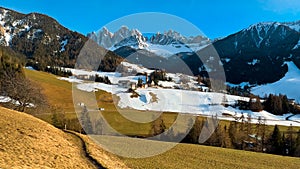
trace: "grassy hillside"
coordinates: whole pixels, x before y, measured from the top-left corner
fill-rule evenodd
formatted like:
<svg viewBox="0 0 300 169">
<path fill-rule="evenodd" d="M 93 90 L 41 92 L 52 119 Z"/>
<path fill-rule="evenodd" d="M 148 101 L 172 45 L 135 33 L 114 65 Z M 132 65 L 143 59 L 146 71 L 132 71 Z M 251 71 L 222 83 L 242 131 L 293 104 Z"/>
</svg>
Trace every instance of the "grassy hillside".
<svg viewBox="0 0 300 169">
<path fill-rule="evenodd" d="M 87 160 L 83 158 L 78 141 L 70 135 L 65 133 L 42 121 L 26 114 L 13 111 L 0 107 L 0 146 L 0 168 L 22 168 L 26 167 L 33 168 L 94 168 Z M 118 159 L 120 158 L 129 168 L 287 168 L 291 169 L 296 168 L 300 165 L 300 158 L 295 158 L 287 157 L 241 151 L 196 145 L 184 144 L 179 144 L 174 148 L 167 152 L 154 157 L 142 159 L 135 159 L 118 157 L 105 151 L 100 148 L 86 136 L 79 135 L 84 139 L 91 155 L 100 162 L 111 168 L 128 168 Z M 114 140 L 113 144 L 119 144 L 128 142 L 139 145 L 140 139 L 113 137 L 106 137 L 107 141 Z M 123 151 L 130 153 L 137 153 L 130 150 L 123 146 Z M 172 144 L 170 143 L 163 143 L 159 142 L 159 144 Z"/>
<path fill-rule="evenodd" d="M 71 136 L 47 123 L 26 114 L 13 111 L 0 107 L 0 157 L 0 168 L 26 167 L 37 168 L 94 168 L 88 161 L 84 159 L 81 152 L 81 148 L 77 141 Z"/>
<path fill-rule="evenodd" d="M 205 168 L 209 169 L 222 168 L 226 168 L 230 169 L 239 168 L 248 169 L 246 168 L 269 169 L 298 169 L 300 165 L 300 159 L 296 158 L 272 155 L 268 154 L 258 153 L 228 149 L 188 144 L 179 144 L 171 150 L 159 155 L 152 157 L 139 159 L 129 158 L 125 158 L 119 157 L 124 161 L 126 165 L 132 168 L 140 169 L 149 168 L 167 168 L 178 169 L 185 168 L 194 169 Z M 127 138 L 100 136 L 102 141 L 107 139 L 107 143 L 109 142 L 112 147 L 120 148 L 121 145 L 133 145 L 147 147 L 151 147 L 157 144 L 165 144 L 165 146 L 174 143 L 169 143 L 153 141 L 147 141 L 142 143 L 140 139 L 132 138 Z M 126 153 L 141 153 L 134 150 L 123 146 L 122 151 L 126 151 Z M 89 150 L 93 153 L 93 147 Z M 87 141 L 91 141 L 87 139 Z"/>
<path fill-rule="evenodd" d="M 72 135 L 66 133 L 41 120 L 29 115 L 0 107 L 0 169 L 21 168 L 55 168 L 59 169 L 66 168 L 75 168 L 73 169 L 82 168 L 82 169 L 89 168 L 95 168 L 86 158 L 83 153 L 82 144 L 78 138 Z M 126 166 L 116 158 L 111 159 L 111 156 L 106 155 L 104 150 L 96 146 L 93 151 L 97 151 L 98 157 L 106 157 L 98 161 L 102 162 L 111 168 L 126 168 Z"/>
<path fill-rule="evenodd" d="M 53 106 L 61 107 L 67 112 L 74 112 L 74 107 L 72 99 L 72 84 L 68 82 L 60 80 L 56 78 L 57 76 L 48 73 L 37 71 L 33 71 L 25 69 L 25 73 L 26 77 L 38 83 L 43 89 L 43 94 L 45 94 L 49 103 Z"/>
</svg>

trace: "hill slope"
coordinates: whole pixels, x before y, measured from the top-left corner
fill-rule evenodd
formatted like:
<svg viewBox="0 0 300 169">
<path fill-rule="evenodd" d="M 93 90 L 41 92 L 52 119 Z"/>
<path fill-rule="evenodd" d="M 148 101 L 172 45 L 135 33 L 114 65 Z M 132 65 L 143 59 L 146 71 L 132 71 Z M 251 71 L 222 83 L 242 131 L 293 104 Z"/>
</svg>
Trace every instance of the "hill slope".
<svg viewBox="0 0 300 169">
<path fill-rule="evenodd" d="M 87 160 L 83 158 L 80 146 L 74 137 L 63 132 L 44 122 L 29 115 L 10 110 L 0 107 L 0 158 L 0 168 L 22 168 L 26 167 L 33 168 L 95 168 Z"/>
<path fill-rule="evenodd" d="M 206 168 L 210 169 L 221 168 L 226 168 L 231 169 L 238 168 L 249 169 L 253 168 L 266 169 L 274 169 L 278 168 L 287 169 L 298 169 L 300 164 L 299 158 L 289 157 L 245 151 L 214 147 L 180 143 L 170 150 L 164 153 L 152 157 L 137 159 L 120 157 L 128 167 L 137 169 L 152 168 L 168 168 L 177 169 L 186 168 L 193 169 Z M 109 136 L 95 136 L 96 141 L 99 139 L 105 145 L 110 145 L 112 149 L 116 149 L 120 148 L 119 152 L 125 152 L 129 154 L 143 154 L 140 150 L 155 151 L 155 148 L 166 146 L 174 143 L 147 140 L 147 141 L 135 138 L 128 138 Z M 93 151 L 92 147 L 88 147 L 89 151 L 93 154 Z M 131 148 L 135 146 L 138 148 Z"/>
</svg>

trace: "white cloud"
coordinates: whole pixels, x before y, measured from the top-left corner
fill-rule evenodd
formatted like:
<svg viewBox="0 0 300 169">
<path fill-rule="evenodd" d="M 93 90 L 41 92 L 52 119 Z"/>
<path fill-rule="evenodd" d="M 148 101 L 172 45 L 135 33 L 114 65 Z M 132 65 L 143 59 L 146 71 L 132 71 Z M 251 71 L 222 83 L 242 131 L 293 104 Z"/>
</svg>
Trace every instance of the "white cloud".
<svg viewBox="0 0 300 169">
<path fill-rule="evenodd" d="M 258 0 L 263 6 L 264 9 L 279 13 L 296 13 L 300 12 L 300 1 L 298 0 Z"/>
</svg>

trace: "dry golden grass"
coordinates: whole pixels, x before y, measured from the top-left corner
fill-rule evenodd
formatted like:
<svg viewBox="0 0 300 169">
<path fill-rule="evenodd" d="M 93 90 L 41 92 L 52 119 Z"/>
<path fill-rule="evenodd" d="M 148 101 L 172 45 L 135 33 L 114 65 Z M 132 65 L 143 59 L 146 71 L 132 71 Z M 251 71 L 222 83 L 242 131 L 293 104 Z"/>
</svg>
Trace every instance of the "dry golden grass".
<svg viewBox="0 0 300 169">
<path fill-rule="evenodd" d="M 253 152 L 212 147 L 188 144 L 179 144 L 167 152 L 152 157 L 137 159 L 120 157 L 128 167 L 137 169 L 152 168 L 159 168 L 166 169 L 170 168 L 175 169 L 180 169 L 184 168 L 195 169 L 205 168 L 212 169 L 220 168 L 237 169 L 250 169 L 254 168 L 261 169 L 298 169 L 300 165 L 300 159 L 298 158 L 280 156 Z M 110 144 L 112 149 L 114 148 L 123 149 L 118 151 L 121 152 L 131 153 L 137 155 L 142 152 L 129 146 L 123 146 L 126 145 L 135 145 L 141 147 L 147 151 L 151 151 L 156 152 L 152 148 L 159 148 L 168 146 L 172 147 L 172 143 L 152 141 L 141 141 L 141 139 L 116 137 L 110 136 L 96 136 L 101 138 L 102 142 L 106 142 L 105 145 Z M 94 151 L 92 147 L 90 151 Z"/>
<path fill-rule="evenodd" d="M 26 114 L 10 110 L 0 107 L 0 168 L 4 169 L 17 168 L 56 168 L 60 169 L 65 168 L 95 168 L 90 162 L 85 159 L 82 152 L 82 148 L 79 142 L 74 136 L 67 134 L 62 131 L 43 121 Z"/>
<path fill-rule="evenodd" d="M 127 169 L 130 168 L 126 166 L 120 159 L 120 158 L 115 155 L 108 152 L 103 149 L 97 144 L 88 137 L 88 136 L 73 132 L 75 134 L 80 137 L 85 141 L 88 151 L 89 155 L 95 159 L 99 163 L 103 166 L 107 168 L 116 169 Z"/>
<path fill-rule="evenodd" d="M 52 106 L 55 106 L 63 108 L 66 112 L 74 112 L 74 107 L 72 97 L 72 84 L 66 81 L 64 81 L 57 79 L 57 76 L 47 73 L 38 71 L 34 71 L 26 69 L 25 70 L 26 77 L 35 82 L 41 86 L 43 90 L 42 89 L 43 94 L 45 94 L 48 101 Z"/>
</svg>

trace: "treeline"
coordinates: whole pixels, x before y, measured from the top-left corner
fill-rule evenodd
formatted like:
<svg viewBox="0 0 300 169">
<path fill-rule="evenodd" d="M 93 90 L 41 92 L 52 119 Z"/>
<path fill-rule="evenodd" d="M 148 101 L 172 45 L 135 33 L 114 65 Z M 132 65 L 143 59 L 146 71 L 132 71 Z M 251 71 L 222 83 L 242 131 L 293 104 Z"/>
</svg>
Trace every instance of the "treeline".
<svg viewBox="0 0 300 169">
<path fill-rule="evenodd" d="M 96 74 L 95 78 L 94 76 L 95 82 L 96 82 L 108 84 L 111 84 L 111 82 L 108 77 L 109 76 L 105 76 L 103 77 Z"/>
<path fill-rule="evenodd" d="M 217 124 L 218 119 L 212 120 L 216 128 L 211 135 L 205 142 L 200 144 L 205 145 L 251 151 L 282 155 L 293 156 L 300 157 L 300 131 L 295 130 L 292 126 L 288 127 L 287 131 L 284 132 L 280 131 L 279 127 L 276 125 L 272 128 L 266 125 L 264 119 L 260 118 L 256 124 L 251 123 L 251 118 L 240 121 L 242 122 L 233 121 L 228 124 Z M 174 131 L 166 128 L 163 120 L 159 118 L 152 123 L 150 132 L 150 136 L 155 136 L 160 135 L 159 140 L 172 142 L 177 141 L 184 136 L 186 137 L 180 142 L 186 143 L 199 144 L 199 138 L 201 133 L 207 124 L 207 119 L 197 117 L 194 121 L 190 120 L 189 124 L 186 126 L 193 125 L 186 135 L 186 133 L 174 133 Z"/>
<path fill-rule="evenodd" d="M 275 95 L 271 94 L 267 97 L 265 97 L 263 103 L 261 100 L 258 96 L 250 95 L 250 98 L 248 102 L 239 100 L 239 101 L 233 106 L 242 110 L 250 110 L 255 112 L 259 112 L 260 111 L 265 110 L 275 115 L 281 115 L 289 113 L 298 114 L 300 114 L 300 107 L 291 100 L 288 99 L 286 95 Z"/>
<path fill-rule="evenodd" d="M 34 70 L 47 72 L 58 76 L 67 77 L 72 76 L 72 72 L 69 70 L 67 70 L 64 68 L 52 66 L 46 66 L 38 62 L 34 63 L 33 62 L 30 62 L 26 63 L 26 66 L 31 66 Z"/>
<path fill-rule="evenodd" d="M 90 81 L 94 81 L 96 82 L 108 84 L 112 84 L 108 77 L 109 76 L 101 76 L 97 74 L 95 75 L 77 75 L 76 78 L 78 79 Z"/>
<path fill-rule="evenodd" d="M 198 144 L 227 148 L 275 154 L 300 157 L 300 130 L 294 129 L 293 126 L 289 126 L 285 131 L 280 131 L 280 128 L 276 125 L 273 127 L 266 125 L 266 120 L 262 118 L 254 119 L 258 122 L 254 123 L 250 115 L 247 119 L 243 117 L 235 121 L 218 123 L 219 121 L 216 116 L 210 118 L 209 123 L 215 123 L 213 124 L 208 124 L 208 118 L 198 117 L 188 119 L 186 124 L 176 124 L 181 126 L 176 126 L 182 130 L 178 130 L 174 131 L 172 127 L 167 127 L 167 126 L 162 115 L 158 117 L 150 123 L 149 134 L 147 135 L 129 135 L 132 137 L 138 137 L 162 141 Z M 101 135 L 110 134 L 107 131 L 105 121 L 101 118 L 92 118 L 89 111 L 88 112 L 87 107 L 83 106 L 82 111 L 79 115 L 79 118 L 70 119 L 66 118 L 63 112 L 52 114 L 52 124 L 59 128 L 65 128 L 86 134 L 94 134 Z M 215 130 L 210 135 L 208 132 L 208 138 L 199 144 L 199 138 L 203 129 L 210 125 L 216 126 Z"/>
<path fill-rule="evenodd" d="M 158 82 L 161 81 L 170 81 L 174 80 L 170 77 L 167 77 L 166 75 L 166 71 L 162 70 L 156 70 L 150 74 L 149 77 L 149 81 L 146 83 L 152 83 L 152 80 L 156 86 L 157 84 L 158 86 Z"/>
<path fill-rule="evenodd" d="M 289 112 L 293 113 L 294 114 L 299 114 L 300 112 L 300 108 L 296 105 L 290 101 L 288 99 L 286 95 L 281 95 L 275 96 L 277 95 L 270 94 L 266 99 L 266 100 L 263 104 L 265 110 L 272 113 L 272 114 L 277 115 L 281 115 L 286 114 Z"/>
<path fill-rule="evenodd" d="M 251 95 L 250 91 L 250 87 L 247 85 L 243 87 L 239 86 L 232 87 L 228 86 L 227 85 L 227 90 L 228 94 L 233 95 L 245 97 L 249 97 Z"/>
<path fill-rule="evenodd" d="M 202 83 L 206 86 L 210 88 L 211 88 L 211 83 L 210 79 L 206 76 L 204 76 L 198 75 L 197 77 L 197 81 L 199 84 Z"/>
<path fill-rule="evenodd" d="M 73 75 L 71 71 L 69 70 L 63 69 L 65 68 L 53 67 L 45 67 L 47 68 L 43 71 L 59 76 L 64 77 L 68 77 Z"/>
<path fill-rule="evenodd" d="M 65 112 L 60 108 L 53 108 L 52 111 L 52 115 L 50 123 L 56 127 L 60 129 L 66 129 L 78 132 L 84 134 L 105 134 L 102 132 L 104 129 L 104 122 L 105 121 L 100 118 L 94 122 L 91 118 L 86 106 L 83 106 L 78 118 L 67 118 Z"/>
</svg>

